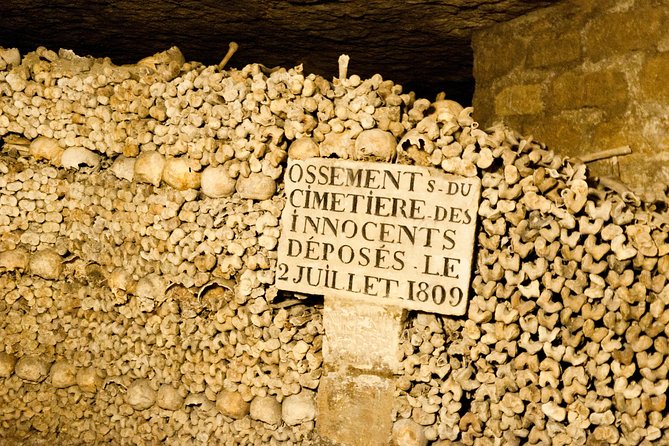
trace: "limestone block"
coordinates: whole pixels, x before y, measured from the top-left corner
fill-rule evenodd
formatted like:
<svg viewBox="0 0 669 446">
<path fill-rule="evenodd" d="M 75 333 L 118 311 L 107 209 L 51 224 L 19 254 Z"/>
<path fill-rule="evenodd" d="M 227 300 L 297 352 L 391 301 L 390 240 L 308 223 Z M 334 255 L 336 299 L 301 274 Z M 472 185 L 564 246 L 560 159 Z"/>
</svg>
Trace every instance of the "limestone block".
<svg viewBox="0 0 669 446">
<path fill-rule="evenodd" d="M 501 34 L 485 32 L 475 33 L 472 39 L 472 46 L 476 55 L 473 68 L 474 76 L 477 80 L 482 79 L 492 79 L 504 76 L 514 68 L 523 58 L 526 51 L 526 42 L 510 33 Z"/>
<path fill-rule="evenodd" d="M 474 119 L 479 123 L 481 128 L 487 128 L 494 124 L 493 123 L 499 119 L 495 114 L 494 106 L 495 96 L 498 90 L 493 88 L 492 83 L 485 83 L 477 81 L 477 88 L 473 100 L 473 106 L 474 110 L 473 115 Z"/>
<path fill-rule="evenodd" d="M 349 446 L 387 446 L 390 442 L 390 438 L 392 430 L 392 415 L 394 388 L 394 379 L 370 374 L 361 374 L 352 376 L 337 372 L 325 374 L 321 379 L 318 395 L 318 413 L 316 424 L 318 432 L 321 437 L 331 441 Z"/>
<path fill-rule="evenodd" d="M 393 373 L 399 368 L 398 352 L 403 321 L 407 311 L 394 307 L 384 307 L 379 305 L 363 303 L 344 298 L 326 295 L 324 308 L 323 321 L 326 335 L 323 346 L 323 357 L 325 363 L 336 364 L 341 367 L 349 366 L 364 370 L 385 371 Z"/>
<path fill-rule="evenodd" d="M 619 159 L 621 178 L 626 184 L 632 185 L 633 189 L 639 191 L 643 190 L 648 191 L 661 189 L 663 184 L 669 183 L 669 172 L 668 161 L 669 157 L 666 152 L 658 152 L 654 154 L 633 154 Z"/>
<path fill-rule="evenodd" d="M 578 110 L 554 114 L 534 123 L 534 133 L 538 139 L 545 143 L 550 147 L 567 156 L 578 156 L 582 147 L 590 144 L 589 133 L 594 126 L 598 125 L 597 116 L 592 113 L 592 110 Z M 533 124 L 527 121 L 526 126 L 529 127 Z"/>
<path fill-rule="evenodd" d="M 567 63 L 577 61 L 581 59 L 581 50 L 580 33 L 575 31 L 570 32 L 538 33 L 534 35 L 528 46 L 528 51 L 526 65 L 529 67 L 546 67 L 555 66 L 556 68 Z"/>
<path fill-rule="evenodd" d="M 585 56 L 591 58 L 596 61 L 606 57 L 623 54 L 642 49 L 653 49 L 658 41 L 666 34 L 669 15 L 665 8 L 648 5 L 615 12 L 596 11 L 594 16 L 586 26 L 584 37 Z"/>
<path fill-rule="evenodd" d="M 669 73 L 669 52 L 663 52 L 651 57 L 647 57 L 643 65 L 639 75 L 639 82 L 641 90 L 641 97 L 647 101 L 666 103 L 669 99 L 669 82 L 667 82 L 667 73 Z"/>
<path fill-rule="evenodd" d="M 549 90 L 549 95 L 552 99 L 553 107 L 557 110 L 570 110 L 591 107 L 598 107 L 606 110 L 610 113 L 623 112 L 628 102 L 628 85 L 624 73 L 617 71 L 604 71 L 592 72 L 568 71 L 555 78 Z"/>
<path fill-rule="evenodd" d="M 495 110 L 497 115 L 501 117 L 512 115 L 529 115 L 541 113 L 544 108 L 544 103 L 542 97 L 542 86 L 539 84 L 531 84 L 529 85 L 513 85 L 503 89 L 495 98 Z"/>
</svg>

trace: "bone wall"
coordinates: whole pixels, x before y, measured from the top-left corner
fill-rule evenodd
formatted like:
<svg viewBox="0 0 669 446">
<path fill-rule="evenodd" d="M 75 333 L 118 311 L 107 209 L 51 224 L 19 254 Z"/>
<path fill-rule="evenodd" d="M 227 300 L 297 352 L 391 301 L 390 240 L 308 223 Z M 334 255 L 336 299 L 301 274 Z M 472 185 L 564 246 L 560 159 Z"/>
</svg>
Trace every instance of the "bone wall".
<svg viewBox="0 0 669 446">
<path fill-rule="evenodd" d="M 583 164 L 564 159 L 539 142 L 501 125 L 482 130 L 468 109 L 443 99 L 433 102 L 416 98 L 378 75 L 366 80 L 348 75 L 345 58 L 340 59 L 340 76 L 331 82 L 298 69 L 268 71 L 256 64 L 237 71 L 187 62 L 175 48 L 128 67 L 41 48 L 22 57 L 12 50 L 2 50 L 0 134 L 3 138 L 0 169 L 0 437 L 7 444 L 319 444 L 318 424 L 330 408 L 315 403 L 323 367 L 322 347 L 327 341 L 320 297 L 279 293 L 274 286 L 279 218 L 285 197 L 281 177 L 286 157 L 329 156 L 358 159 L 386 158 L 389 152 L 396 162 L 431 166 L 462 175 L 482 177 L 482 190 L 471 297 L 467 315 L 454 318 L 421 313 L 409 315 L 397 348 L 392 435 L 381 442 L 406 445 L 491 444 L 655 444 L 669 441 L 668 389 L 669 255 L 666 201 L 643 202 L 622 183 L 594 181 Z M 362 144 L 373 130 L 387 145 Z M 390 391 L 385 383 L 359 395 Z M 368 441 L 363 431 L 354 440 Z M 336 310 L 327 323 L 336 324 Z M 330 395 L 336 401 L 351 395 Z"/>
<path fill-rule="evenodd" d="M 669 71 L 669 17 L 665 3 L 647 0 L 608 0 L 604 1 L 569 1 L 478 32 L 473 39 L 474 57 L 474 73 L 477 85 L 474 100 L 477 119 L 484 125 L 500 120 L 526 134 L 531 134 L 552 148 L 570 156 L 576 156 L 622 146 L 630 146 L 634 154 L 618 159 L 617 164 L 609 160 L 596 163 L 594 169 L 598 175 L 620 177 L 640 191 L 652 191 L 655 182 L 666 183 L 669 178 L 669 142 L 666 116 L 669 111 L 669 90 L 664 79 Z"/>
</svg>

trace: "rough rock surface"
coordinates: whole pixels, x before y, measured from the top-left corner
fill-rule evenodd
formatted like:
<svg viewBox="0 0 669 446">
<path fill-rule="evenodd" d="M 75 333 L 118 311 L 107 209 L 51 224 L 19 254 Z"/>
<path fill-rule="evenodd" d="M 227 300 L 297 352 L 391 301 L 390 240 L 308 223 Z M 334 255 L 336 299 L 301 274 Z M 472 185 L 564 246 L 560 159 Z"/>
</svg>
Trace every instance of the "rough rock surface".
<svg viewBox="0 0 669 446">
<path fill-rule="evenodd" d="M 408 2 L 400 0 L 301 0 L 265 2 L 259 0 L 205 1 L 152 0 L 140 2 L 126 0 L 101 2 L 36 0 L 28 3 L 18 0 L 0 2 L 0 46 L 20 48 L 25 53 L 40 45 L 52 48 L 68 48 L 81 55 L 108 56 L 116 63 L 131 63 L 176 44 L 188 59 L 201 61 L 207 64 L 218 63 L 226 52 L 230 41 L 239 42 L 240 49 L 230 62 L 230 66 L 241 67 L 252 62 L 260 62 L 269 67 L 280 65 L 288 67 L 304 63 L 306 71 L 321 74 L 328 78 L 337 74 L 337 57 L 344 52 L 351 56 L 350 71 L 364 78 L 379 73 L 422 95 L 432 96 L 439 91 L 445 91 L 449 97 L 464 103 L 470 103 L 473 89 L 470 37 L 473 30 L 512 19 L 527 12 L 557 2 L 553 0 L 444 0 L 436 1 L 420 0 Z"/>
</svg>

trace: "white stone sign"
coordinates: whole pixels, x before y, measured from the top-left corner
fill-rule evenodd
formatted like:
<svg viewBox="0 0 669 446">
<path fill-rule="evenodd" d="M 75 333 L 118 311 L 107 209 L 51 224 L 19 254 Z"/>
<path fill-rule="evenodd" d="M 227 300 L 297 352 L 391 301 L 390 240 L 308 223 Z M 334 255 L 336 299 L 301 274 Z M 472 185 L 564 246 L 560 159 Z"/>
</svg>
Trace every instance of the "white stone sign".
<svg viewBox="0 0 669 446">
<path fill-rule="evenodd" d="M 306 160 L 290 160 L 284 177 L 287 201 L 281 218 L 282 230 L 279 242 L 276 282 L 279 289 L 314 294 L 339 295 L 375 303 L 449 315 L 465 314 L 471 275 L 477 211 L 480 194 L 480 179 L 449 175 L 432 168 L 394 164 L 361 162 L 322 158 L 313 158 Z"/>
</svg>

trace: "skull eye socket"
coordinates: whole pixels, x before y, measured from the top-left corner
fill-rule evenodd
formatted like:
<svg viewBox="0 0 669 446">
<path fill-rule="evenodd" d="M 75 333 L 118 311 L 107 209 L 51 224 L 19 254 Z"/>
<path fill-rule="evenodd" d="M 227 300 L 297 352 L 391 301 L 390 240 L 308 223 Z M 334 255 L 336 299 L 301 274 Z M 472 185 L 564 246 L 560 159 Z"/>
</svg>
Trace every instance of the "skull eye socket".
<svg viewBox="0 0 669 446">
<path fill-rule="evenodd" d="M 425 142 L 422 138 L 418 138 L 417 144 L 410 140 L 407 140 L 402 143 L 402 147 L 404 150 L 408 150 L 408 149 L 413 146 L 417 148 L 416 149 L 420 150 L 424 150 L 425 146 Z"/>
</svg>

